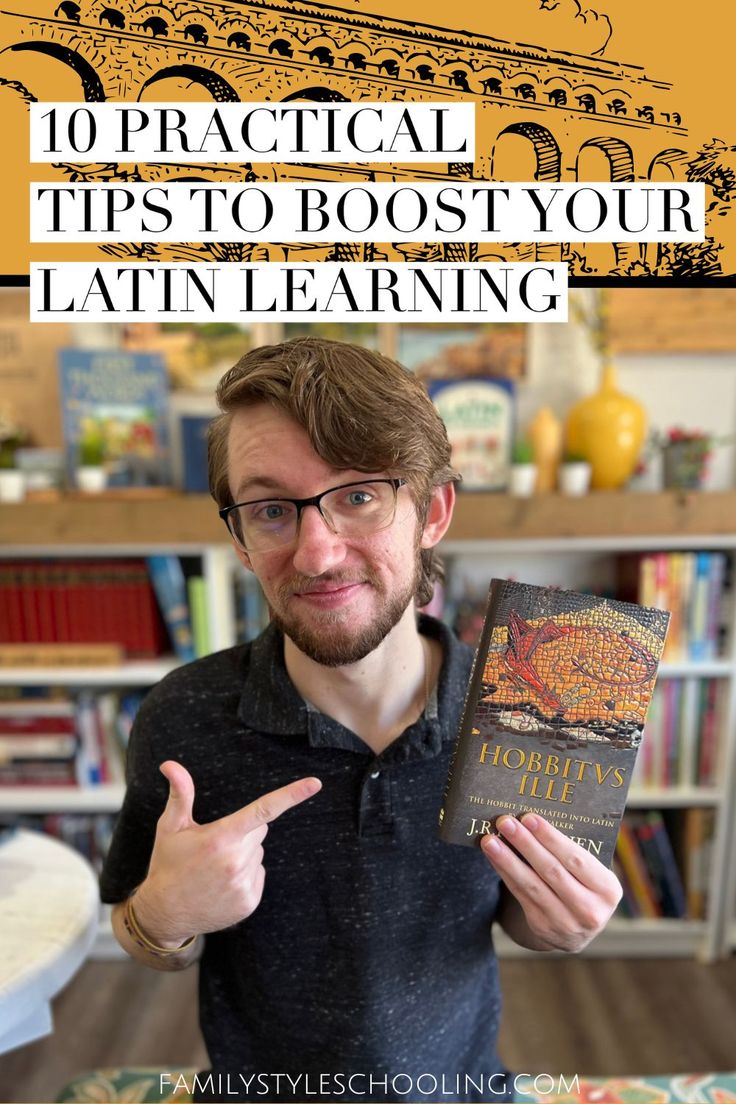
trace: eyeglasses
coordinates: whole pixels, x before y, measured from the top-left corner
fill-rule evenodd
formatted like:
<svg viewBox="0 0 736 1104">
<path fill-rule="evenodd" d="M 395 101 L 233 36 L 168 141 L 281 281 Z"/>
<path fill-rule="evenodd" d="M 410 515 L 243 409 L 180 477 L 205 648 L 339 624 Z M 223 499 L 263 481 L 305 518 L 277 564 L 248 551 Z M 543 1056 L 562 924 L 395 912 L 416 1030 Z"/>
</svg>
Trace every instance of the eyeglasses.
<svg viewBox="0 0 736 1104">
<path fill-rule="evenodd" d="M 278 497 L 239 503 L 220 510 L 219 515 L 225 522 L 231 535 L 243 550 L 250 552 L 265 552 L 292 543 L 297 537 L 302 511 L 309 506 L 315 507 L 331 532 L 342 537 L 362 537 L 388 527 L 395 518 L 398 490 L 406 484 L 406 480 L 386 478 L 345 484 L 330 488 L 315 496 L 299 499 Z"/>
</svg>

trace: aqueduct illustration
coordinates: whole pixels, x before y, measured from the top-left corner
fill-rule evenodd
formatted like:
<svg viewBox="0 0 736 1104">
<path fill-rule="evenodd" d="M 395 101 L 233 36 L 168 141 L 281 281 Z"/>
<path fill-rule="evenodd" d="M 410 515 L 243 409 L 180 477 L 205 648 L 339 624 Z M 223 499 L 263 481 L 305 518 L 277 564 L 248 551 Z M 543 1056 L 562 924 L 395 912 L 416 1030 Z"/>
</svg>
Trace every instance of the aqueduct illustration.
<svg viewBox="0 0 736 1104">
<path fill-rule="evenodd" d="M 651 79 L 643 69 L 598 58 L 560 52 L 432 26 L 378 18 L 298 0 L 292 3 L 265 0 L 213 3 L 136 4 L 133 0 L 62 0 L 53 10 L 29 17 L 4 11 L 0 35 L 0 72 L 12 78 L 31 99 L 52 99 L 53 72 L 64 66 L 78 84 L 80 101 L 177 99 L 174 89 L 185 86 L 199 98 L 216 101 L 357 100 L 376 101 L 469 100 L 476 104 L 476 158 L 473 164 L 427 166 L 196 166 L 200 179 L 289 179 L 412 179 L 661 180 L 684 179 L 688 156 L 686 123 L 669 82 Z M 153 179 L 193 178 L 192 166 L 140 166 L 127 167 L 128 178 Z M 25 76 L 25 62 L 48 62 L 51 72 L 41 89 Z M 74 167 L 80 179 L 113 179 L 118 166 Z M 619 266 L 639 251 L 632 246 L 615 249 L 613 263 Z M 370 247 L 344 247 L 343 256 L 370 255 Z M 448 249 L 455 258 L 468 254 L 469 247 L 459 244 Z M 503 256 L 523 257 L 523 246 L 507 247 Z M 544 247 L 545 256 L 560 255 L 560 247 Z"/>
</svg>

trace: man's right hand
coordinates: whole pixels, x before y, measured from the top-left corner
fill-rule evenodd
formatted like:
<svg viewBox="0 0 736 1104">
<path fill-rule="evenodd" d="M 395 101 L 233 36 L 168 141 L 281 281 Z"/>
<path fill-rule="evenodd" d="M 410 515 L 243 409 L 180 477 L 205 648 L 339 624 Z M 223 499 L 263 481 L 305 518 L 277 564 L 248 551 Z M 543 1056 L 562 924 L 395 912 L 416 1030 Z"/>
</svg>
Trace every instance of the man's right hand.
<svg viewBox="0 0 736 1104">
<path fill-rule="evenodd" d="M 224 818 L 204 825 L 196 824 L 192 815 L 195 792 L 193 780 L 185 767 L 173 761 L 166 761 L 160 768 L 170 785 L 168 802 L 158 822 L 153 851 L 147 876 L 135 895 L 135 917 L 150 940 L 164 947 L 177 947 L 191 936 L 224 929 L 250 916 L 260 903 L 265 879 L 263 842 L 270 823 L 289 809 L 317 793 L 322 786 L 318 778 L 306 777 L 271 792 Z"/>
</svg>

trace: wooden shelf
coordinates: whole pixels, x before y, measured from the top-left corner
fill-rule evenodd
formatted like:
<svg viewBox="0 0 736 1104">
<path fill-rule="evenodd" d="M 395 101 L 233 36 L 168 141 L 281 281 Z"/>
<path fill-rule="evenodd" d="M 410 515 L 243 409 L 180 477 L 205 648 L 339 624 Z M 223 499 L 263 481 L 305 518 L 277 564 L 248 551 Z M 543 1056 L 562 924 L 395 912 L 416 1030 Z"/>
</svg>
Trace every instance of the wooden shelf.
<svg viewBox="0 0 736 1104">
<path fill-rule="evenodd" d="M 504 494 L 460 492 L 453 522 L 447 537 L 449 542 L 470 541 L 600 539 L 661 538 L 663 543 L 693 536 L 731 538 L 736 542 L 736 490 L 713 492 L 595 492 L 579 499 L 553 494 L 518 499 Z M 29 501 L 0 506 L 0 546 L 42 551 L 74 546 L 77 553 L 85 545 L 91 550 L 113 545 L 126 547 L 159 544 L 174 548 L 228 543 L 227 533 L 208 495 L 175 495 L 159 498 L 66 498 L 46 503 Z"/>
<path fill-rule="evenodd" d="M 601 491 L 577 498 L 554 494 L 520 498 L 503 495 L 465 493 L 459 494 L 453 524 L 448 534 L 448 540 L 496 540 L 594 538 L 613 538 L 618 541 L 627 537 L 681 538 L 687 536 L 736 536 L 736 491 L 714 492 L 668 492 L 646 493 Z"/>
</svg>

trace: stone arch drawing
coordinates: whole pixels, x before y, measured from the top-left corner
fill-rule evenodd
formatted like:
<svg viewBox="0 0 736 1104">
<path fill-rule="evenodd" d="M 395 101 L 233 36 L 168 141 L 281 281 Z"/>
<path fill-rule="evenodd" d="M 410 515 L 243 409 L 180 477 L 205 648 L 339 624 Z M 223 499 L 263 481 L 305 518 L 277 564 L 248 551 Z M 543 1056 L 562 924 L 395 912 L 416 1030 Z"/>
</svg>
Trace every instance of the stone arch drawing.
<svg viewBox="0 0 736 1104">
<path fill-rule="evenodd" d="M 561 157 L 560 148 L 550 131 L 537 123 L 523 122 L 510 125 L 499 134 L 496 142 L 507 134 L 513 134 L 521 136 L 531 142 L 535 152 L 537 168 L 533 178 L 538 181 L 560 181 Z M 494 171 L 494 163 L 496 155 L 495 145 L 491 160 L 491 178 L 495 180 Z"/>
<path fill-rule="evenodd" d="M 88 61 L 74 50 L 56 43 L 41 41 L 18 43 L 6 48 L 11 51 L 33 51 L 45 54 L 58 60 L 72 69 L 81 80 L 85 101 L 90 102 L 103 102 L 106 98 L 102 83 L 96 71 Z"/>
<path fill-rule="evenodd" d="M 535 73 L 522 72 L 513 74 L 513 82 L 509 86 L 510 91 L 516 99 L 536 101 L 539 84 L 538 78 Z"/>
<path fill-rule="evenodd" d="M 406 51 L 401 51 L 394 47 L 382 47 L 373 52 L 373 63 L 378 72 L 387 77 L 397 78 L 401 76 L 401 71 Z M 402 59 L 400 63 L 398 59 Z"/>
<path fill-rule="evenodd" d="M 286 96 L 281 102 L 287 102 L 297 100 L 306 100 L 316 102 L 347 102 L 349 98 L 333 89 L 315 86 L 311 87 L 293 92 Z"/>
<path fill-rule="evenodd" d="M 611 182 L 635 180 L 633 153 L 629 145 L 619 138 L 607 136 L 602 136 L 587 140 L 581 145 L 576 159 L 575 172 L 575 178 L 579 181 L 579 164 L 580 156 L 586 148 L 599 148 L 605 155 L 609 165 Z"/>
<path fill-rule="evenodd" d="M 571 96 L 572 104 L 575 108 L 586 113 L 597 114 L 601 112 L 603 94 L 600 88 L 596 85 L 589 83 L 579 85 L 574 89 Z"/>
<path fill-rule="evenodd" d="M 301 51 L 308 56 L 310 61 L 317 64 L 332 68 L 338 55 L 338 47 L 334 38 L 328 34 L 315 35 L 307 40 Z"/>
<path fill-rule="evenodd" d="M 0 91 L 8 90 L 17 94 L 26 105 L 37 102 L 37 97 L 33 95 L 27 87 L 21 82 L 16 80 L 0 77 Z"/>
<path fill-rule="evenodd" d="M 172 77 L 182 77 L 205 88 L 216 102 L 239 102 L 240 98 L 235 90 L 223 77 L 203 67 L 189 64 L 168 66 L 151 76 L 141 87 L 138 96 L 138 100 L 148 87 L 160 80 Z"/>
<path fill-rule="evenodd" d="M 650 163 L 647 172 L 647 179 L 652 179 L 652 175 L 655 169 L 660 166 L 666 167 L 671 174 L 673 180 L 683 180 L 687 179 L 687 166 L 690 156 L 684 150 L 672 148 L 663 151 L 655 156 Z"/>
</svg>

